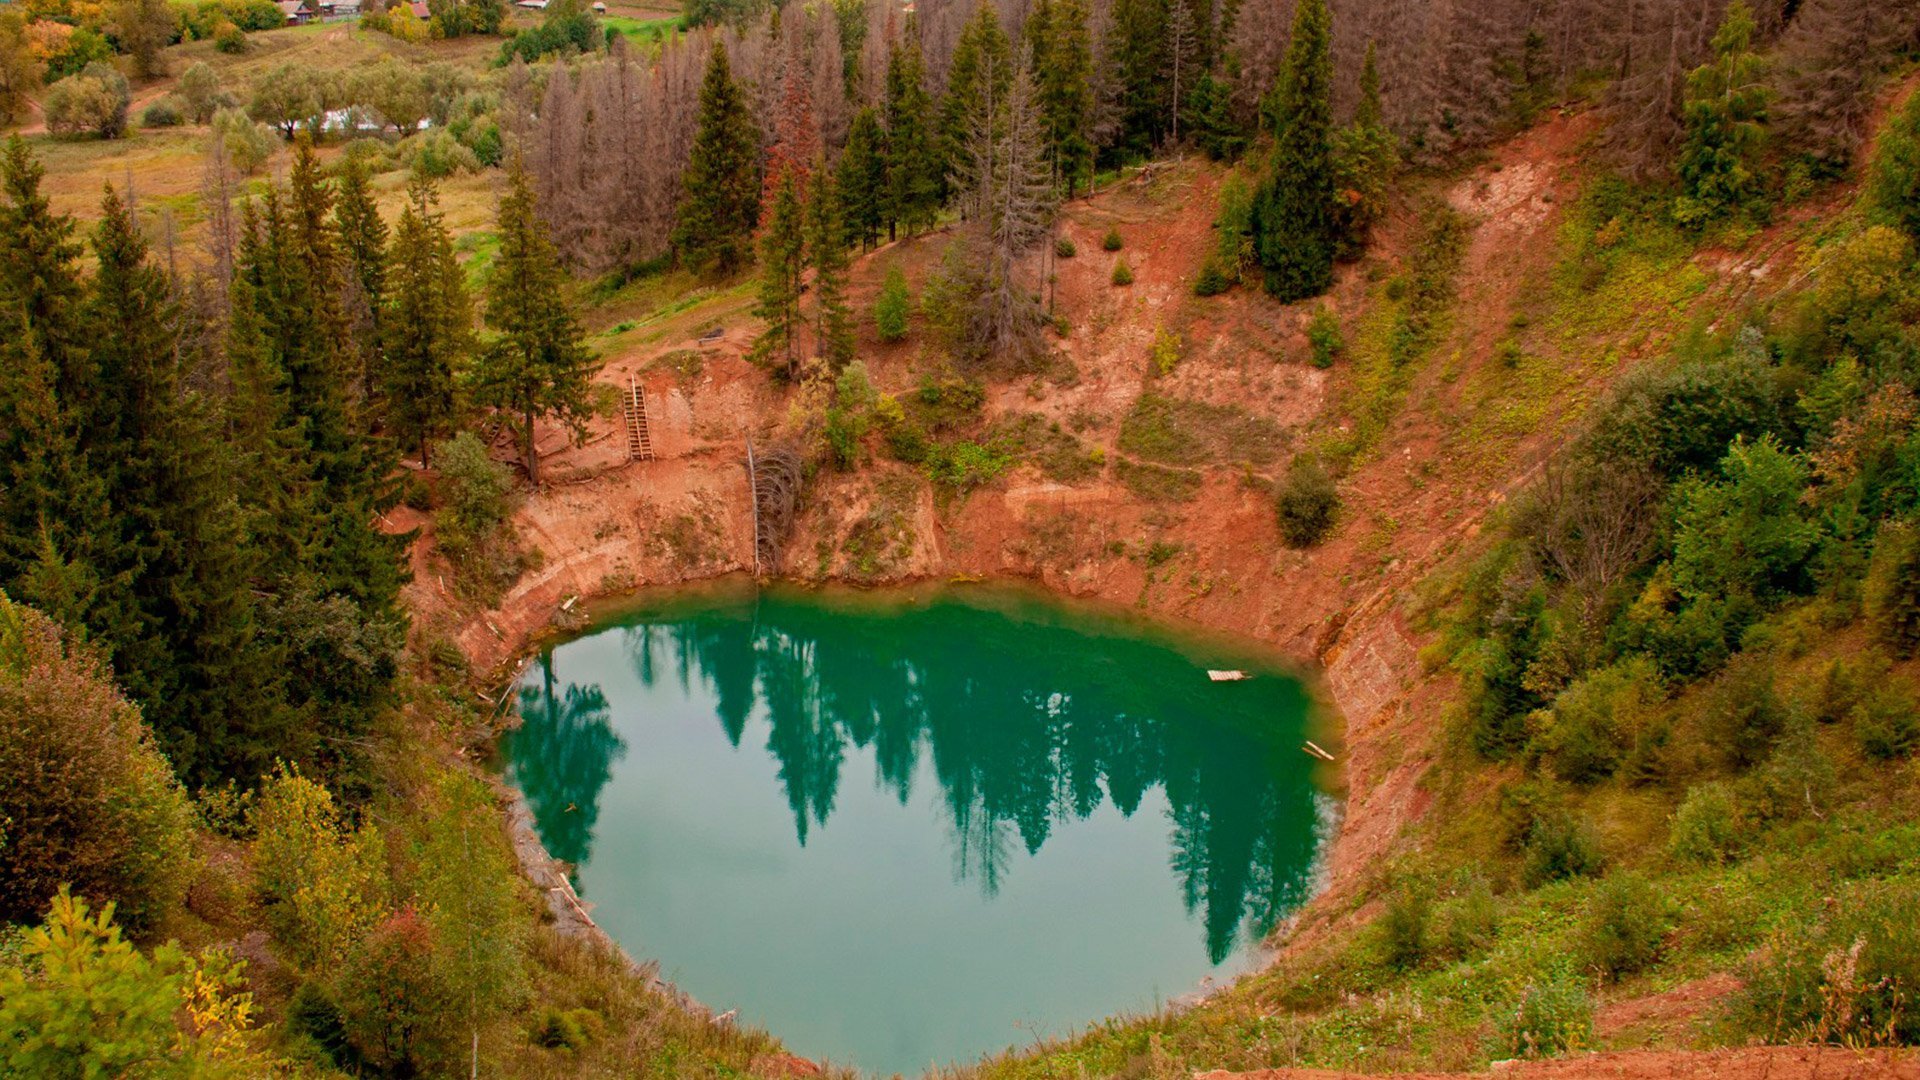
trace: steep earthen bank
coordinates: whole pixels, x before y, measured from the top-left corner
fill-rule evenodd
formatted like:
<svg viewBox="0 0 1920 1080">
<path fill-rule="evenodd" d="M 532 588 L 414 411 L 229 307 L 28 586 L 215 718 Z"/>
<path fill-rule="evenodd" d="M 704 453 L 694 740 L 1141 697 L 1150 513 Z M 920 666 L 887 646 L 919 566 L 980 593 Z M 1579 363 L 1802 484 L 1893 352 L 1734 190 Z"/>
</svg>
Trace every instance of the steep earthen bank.
<svg viewBox="0 0 1920 1080">
<path fill-rule="evenodd" d="M 1552 372 L 1547 391 L 1515 403 L 1496 354 L 1541 307 L 1561 255 L 1557 237 L 1581 184 L 1573 163 L 1595 128 L 1586 114 L 1562 115 L 1495 151 L 1473 171 L 1422 194 L 1459 212 L 1471 227 L 1444 336 L 1383 400 L 1362 361 L 1324 371 L 1308 364 L 1307 306 L 1280 307 L 1251 289 L 1195 300 L 1191 285 L 1209 249 L 1219 171 L 1184 162 L 1071 206 L 1065 229 L 1082 254 L 1058 263 L 1058 305 L 1072 323 L 1060 346 L 1071 371 L 993 386 L 985 409 L 988 424 L 1028 414 L 1076 433 L 1102 465 L 1091 479 L 1061 482 L 1030 463 L 969 494 L 937 491 L 920 472 L 876 455 L 860 470 L 817 476 L 781 572 L 792 579 L 863 584 L 1007 576 L 1265 642 L 1323 671 L 1325 694 L 1345 725 L 1338 753 L 1346 805 L 1327 860 L 1327 889 L 1288 930 L 1292 941 L 1315 941 L 1364 911 L 1368 876 L 1407 835 L 1429 803 L 1420 781 L 1432 759 L 1452 680 L 1421 665 L 1416 594 L 1537 471 L 1585 406 L 1642 358 L 1655 355 L 1681 320 L 1675 310 L 1622 311 L 1587 333 L 1528 334 L 1529 360 Z M 469 611 L 448 588 L 428 541 L 416 546 L 415 606 L 481 670 L 503 675 L 537 638 L 575 622 L 578 602 L 755 569 L 744 445 L 794 428 L 807 403 L 745 360 L 751 325 L 695 308 L 650 332 L 648 344 L 613 355 L 599 378 L 613 391 L 645 387 L 657 458 L 629 463 L 618 415 L 602 419 L 579 447 L 552 430 L 540 439 L 548 484 L 515 517 L 522 542 L 542 556 L 491 611 Z M 1243 410 L 1278 427 L 1284 446 L 1261 462 L 1204 462 L 1198 491 L 1171 500 L 1143 493 L 1120 477 L 1122 421 L 1142 393 Z M 1342 522 L 1325 544 L 1300 552 L 1280 542 L 1271 490 L 1291 451 L 1346 431 L 1358 409 L 1385 406 L 1390 418 L 1341 482 Z M 1327 304 L 1341 314 L 1350 341 L 1363 346 L 1382 285 L 1419 236 L 1421 208 L 1409 199 L 1363 264 L 1345 269 Z M 1779 230 L 1754 240 L 1759 260 L 1695 259 L 1696 303 L 1763 288 L 1774 260 L 1794 258 Z M 860 352 L 879 390 L 905 394 L 936 361 L 913 339 L 895 346 L 863 339 Z M 938 255 L 937 237 L 881 249 L 856 268 L 854 306 L 864 312 L 886 266 L 899 264 L 916 280 Z M 1110 227 L 1122 231 L 1135 284 L 1115 288 L 1100 240 Z M 1183 343 L 1178 365 L 1164 372 L 1150 359 L 1156 339 L 1169 333 Z M 1519 419 L 1491 425 L 1472 422 L 1491 409 Z"/>
</svg>

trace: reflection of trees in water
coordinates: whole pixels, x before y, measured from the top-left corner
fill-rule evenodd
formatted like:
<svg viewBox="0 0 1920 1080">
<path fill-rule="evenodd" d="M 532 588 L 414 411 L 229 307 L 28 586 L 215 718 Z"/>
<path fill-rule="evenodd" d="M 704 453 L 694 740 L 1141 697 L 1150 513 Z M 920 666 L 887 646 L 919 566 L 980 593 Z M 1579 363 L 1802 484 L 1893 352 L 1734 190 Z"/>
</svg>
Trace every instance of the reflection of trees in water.
<svg viewBox="0 0 1920 1080">
<path fill-rule="evenodd" d="M 598 684 L 569 684 L 558 694 L 550 653 L 537 665 L 541 678 L 523 684 L 519 691 L 520 728 L 511 733 L 508 778 L 524 793 L 547 849 L 554 857 L 576 865 L 586 860 L 599 811 L 598 796 L 611 775 L 612 762 L 624 754 L 627 746 L 610 724 L 608 704 Z"/>
<path fill-rule="evenodd" d="M 1230 954 L 1243 928 L 1261 934 L 1303 897 L 1314 838 L 1314 806 L 1304 771 L 1281 764 L 1274 755 L 1292 751 L 1245 729 L 1295 719 L 1305 700 L 1260 696 L 1259 682 L 1220 688 L 1203 680 L 1187 660 L 1161 647 L 1129 638 L 1091 638 L 1063 628 L 1017 623 L 998 613 L 953 604 L 902 614 L 870 615 L 764 598 L 753 609 L 711 612 L 628 632 L 634 667 L 648 683 L 670 671 L 685 684 L 700 679 L 717 694 L 722 728 L 737 746 L 755 704 L 763 705 L 769 728 L 766 749 L 776 760 L 802 845 L 834 808 L 848 745 L 874 748 L 880 785 L 906 803 L 922 745 L 928 750 L 948 813 L 957 874 L 993 893 L 1004 879 L 1015 844 L 1036 853 L 1058 823 L 1090 816 L 1106 799 L 1130 817 L 1153 786 L 1162 786 L 1170 805 L 1172 861 L 1190 910 L 1202 916 L 1208 953 L 1217 962 Z M 1010 666 L 1046 672 L 1048 690 L 1037 692 L 1006 672 Z M 1191 717 L 1220 717 L 1218 724 L 1196 724 Z"/>
</svg>

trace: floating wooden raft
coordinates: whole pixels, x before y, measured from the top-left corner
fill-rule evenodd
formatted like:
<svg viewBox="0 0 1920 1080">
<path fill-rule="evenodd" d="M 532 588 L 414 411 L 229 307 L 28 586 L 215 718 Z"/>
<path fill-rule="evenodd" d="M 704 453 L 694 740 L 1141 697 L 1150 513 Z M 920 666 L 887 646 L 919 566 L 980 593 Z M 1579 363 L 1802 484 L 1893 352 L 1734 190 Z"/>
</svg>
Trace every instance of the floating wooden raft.
<svg viewBox="0 0 1920 1080">
<path fill-rule="evenodd" d="M 1231 670 L 1209 669 L 1208 676 L 1213 682 L 1229 682 L 1250 679 L 1251 675 L 1244 671 L 1238 670 Z"/>
</svg>

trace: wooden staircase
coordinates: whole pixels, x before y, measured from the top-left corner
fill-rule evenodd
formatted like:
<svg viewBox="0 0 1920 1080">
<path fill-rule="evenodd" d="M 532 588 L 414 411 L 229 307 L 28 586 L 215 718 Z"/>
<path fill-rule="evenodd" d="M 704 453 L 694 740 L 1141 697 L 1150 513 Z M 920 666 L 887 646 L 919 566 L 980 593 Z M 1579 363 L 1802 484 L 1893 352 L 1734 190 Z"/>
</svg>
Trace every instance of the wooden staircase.
<svg viewBox="0 0 1920 1080">
<path fill-rule="evenodd" d="M 645 391 L 630 374 L 629 388 L 624 397 L 623 410 L 625 417 L 630 461 L 654 460 L 655 455 L 651 441 Z"/>
</svg>

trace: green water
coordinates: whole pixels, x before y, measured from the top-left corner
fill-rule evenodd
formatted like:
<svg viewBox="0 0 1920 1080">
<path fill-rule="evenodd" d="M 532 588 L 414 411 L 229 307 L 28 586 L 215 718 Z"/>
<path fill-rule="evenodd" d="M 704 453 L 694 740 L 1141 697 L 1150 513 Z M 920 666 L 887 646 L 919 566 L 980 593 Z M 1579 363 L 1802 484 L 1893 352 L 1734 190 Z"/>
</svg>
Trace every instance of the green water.
<svg viewBox="0 0 1920 1080">
<path fill-rule="evenodd" d="M 1066 1034 L 1115 1012 L 1148 1009 L 1246 969 L 1264 932 L 1305 898 L 1326 809 L 1302 752 L 1310 701 L 1299 683 L 1260 657 L 1009 589 L 977 587 L 859 597 L 730 589 L 656 603 L 540 653 L 518 688 L 523 725 L 503 742 L 506 776 L 525 793 L 549 851 L 577 866 L 576 885 L 610 935 L 706 1005 L 768 1028 L 797 1053 L 878 1073 L 912 1072 Z M 1224 665 L 1258 672 L 1247 682 L 1211 683 L 1204 669 Z"/>
</svg>

